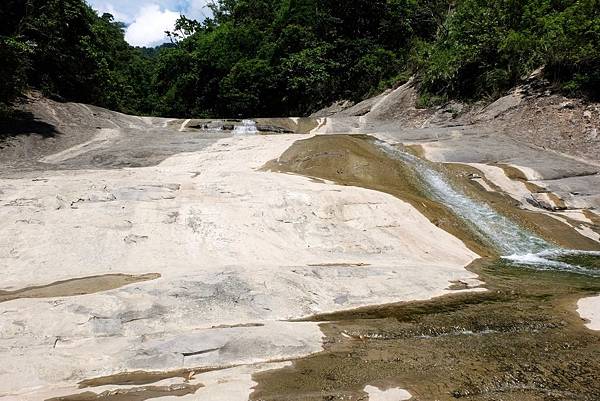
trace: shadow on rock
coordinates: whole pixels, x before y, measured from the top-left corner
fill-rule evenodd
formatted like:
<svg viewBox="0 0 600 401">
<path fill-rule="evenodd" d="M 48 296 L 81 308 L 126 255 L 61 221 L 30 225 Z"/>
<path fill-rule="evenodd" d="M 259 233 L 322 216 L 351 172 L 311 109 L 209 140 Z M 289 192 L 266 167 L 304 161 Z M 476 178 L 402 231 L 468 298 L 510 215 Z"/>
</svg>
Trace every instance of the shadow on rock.
<svg viewBox="0 0 600 401">
<path fill-rule="evenodd" d="M 44 138 L 51 138 L 56 136 L 59 132 L 54 125 L 38 120 L 29 112 L 19 111 L 15 111 L 6 118 L 0 119 L 0 142 L 11 137 L 14 137 L 22 135 L 38 135 Z M 0 149 L 2 146 L 0 143 Z"/>
</svg>

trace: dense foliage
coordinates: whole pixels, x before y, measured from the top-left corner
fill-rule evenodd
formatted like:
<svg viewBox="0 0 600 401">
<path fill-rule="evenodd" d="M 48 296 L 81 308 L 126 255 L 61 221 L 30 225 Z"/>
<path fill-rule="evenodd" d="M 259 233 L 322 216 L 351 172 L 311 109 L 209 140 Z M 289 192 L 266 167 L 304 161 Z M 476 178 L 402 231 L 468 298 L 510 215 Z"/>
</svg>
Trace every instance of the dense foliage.
<svg viewBox="0 0 600 401">
<path fill-rule="evenodd" d="M 27 87 L 34 87 L 56 97 L 95 104 L 131 113 L 179 116 L 249 116 L 306 114 L 339 99 L 358 101 L 416 74 L 420 83 L 424 102 L 437 102 L 452 98 L 471 100 L 500 95 L 537 67 L 545 66 L 546 75 L 559 89 L 574 95 L 600 97 L 600 0 L 219 0 L 213 6 L 213 17 L 199 23 L 182 17 L 171 36 L 173 43 L 157 49 L 133 49 L 123 39 L 123 26 L 107 14 L 99 16 L 82 0 L 4 0 L 0 10 L 0 104 L 10 102 Z"/>
<path fill-rule="evenodd" d="M 161 101 L 157 109 L 161 114 L 228 115 L 299 115 L 309 113 L 337 99 L 360 100 L 381 90 L 406 76 L 408 72 L 410 54 L 414 41 L 431 42 L 435 40 L 439 24 L 448 6 L 445 1 L 394 0 L 222 0 L 214 8 L 214 19 L 195 27 L 195 32 L 179 41 L 177 47 L 160 53 L 157 65 L 157 94 Z"/>
<path fill-rule="evenodd" d="M 424 44 L 419 50 L 422 55 L 415 64 L 419 66 L 424 91 L 444 97 L 455 97 L 475 99 L 485 96 L 497 96 L 537 67 L 545 66 L 545 75 L 560 88 L 574 95 L 583 95 L 600 98 L 600 2 L 596 0 L 460 0 L 451 14 L 447 17 L 444 30 L 433 43 Z"/>
<path fill-rule="evenodd" d="M 132 49 L 124 40 L 122 24 L 114 21 L 110 14 L 99 16 L 83 0 L 4 0 L 0 8 L 0 56 L 4 62 L 0 64 L 2 79 L 0 83 L 0 102 L 8 103 L 27 86 L 41 90 L 47 95 L 70 100 L 99 104 L 106 107 L 133 112 L 150 108 L 148 101 L 151 88 L 146 62 L 141 52 Z"/>
</svg>

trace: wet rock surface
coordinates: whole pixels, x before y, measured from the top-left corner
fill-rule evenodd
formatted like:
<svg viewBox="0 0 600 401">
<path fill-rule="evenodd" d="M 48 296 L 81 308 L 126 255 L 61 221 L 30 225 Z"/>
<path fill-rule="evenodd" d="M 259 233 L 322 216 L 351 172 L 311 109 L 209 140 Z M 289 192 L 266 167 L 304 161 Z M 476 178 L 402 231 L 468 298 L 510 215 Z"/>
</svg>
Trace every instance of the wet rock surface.
<svg viewBox="0 0 600 401">
<path fill-rule="evenodd" d="M 75 296 L 79 295 L 90 294 L 110 290 L 134 283 L 158 279 L 161 274 L 149 274 L 136 276 L 132 275 L 112 274 L 98 276 L 81 278 L 61 281 L 42 286 L 32 287 L 9 291 L 0 291 L 0 302 L 5 302 L 18 299 L 27 298 L 49 298 Z"/>
<path fill-rule="evenodd" d="M 49 136 L 34 132 L 5 139 L 0 155 L 0 266 L 4 274 L 0 293 L 0 399 L 141 400 L 166 397 L 238 400 L 255 399 L 362 399 L 382 396 L 389 389 L 406 389 L 415 399 L 532 400 L 592 400 L 598 397 L 598 337 L 574 311 L 578 298 L 593 299 L 600 292 L 596 278 L 492 264 L 465 266 L 481 255 L 494 256 L 498 254 L 443 203 L 431 198 L 416 175 L 399 160 L 390 159 L 373 144 L 378 141 L 423 157 L 452 185 L 554 245 L 598 250 L 598 163 L 574 155 L 563 155 L 511 136 L 454 121 L 467 113 L 458 104 L 432 111 L 414 108 L 415 92 L 408 83 L 332 118 L 231 120 L 167 119 L 128 116 L 89 106 L 38 100 L 27 106 L 34 116 L 57 131 Z M 496 113 L 495 121 L 522 108 L 522 102 Z M 360 307 L 401 302 L 406 303 L 355 310 Z M 593 259 L 576 261 L 597 268 Z M 581 117 L 593 123 L 594 112 Z"/>
<path fill-rule="evenodd" d="M 599 280 L 545 272 L 534 272 L 509 266 L 499 262 L 480 262 L 471 266 L 484 280 L 489 291 L 485 293 L 447 296 L 429 301 L 375 307 L 315 317 L 326 334 L 325 352 L 294 362 L 293 366 L 254 375 L 259 384 L 252 396 L 254 400 L 364 400 L 364 387 L 372 382 L 386 383 L 386 387 L 399 387 L 407 390 L 415 400 L 566 400 L 596 400 L 600 395 L 598 376 L 600 344 L 600 335 L 586 328 L 571 307 L 577 298 L 600 290 Z"/>
<path fill-rule="evenodd" d="M 322 334 L 316 322 L 286 321 L 317 313 L 405 299 L 425 299 L 447 293 L 450 281 L 458 279 L 475 286 L 480 282 L 462 267 L 477 257 L 462 242 L 436 226 L 407 203 L 385 193 L 286 174 L 261 171 L 265 163 L 280 156 L 290 145 L 323 122 L 290 118 L 255 123 L 278 126 L 299 133 L 264 136 L 250 131 L 254 123 L 232 121 L 249 129 L 216 133 L 208 129 L 188 128 L 192 120 L 147 119 L 96 111 L 77 105 L 45 103 L 44 112 L 61 116 L 59 140 L 28 153 L 29 138 L 16 138 L 11 152 L 3 154 L 0 205 L 3 224 L 0 230 L 0 261 L 5 277 L 1 290 L 10 298 L 0 304 L 0 398 L 34 400 L 64 397 L 71 400 L 103 397 L 134 399 L 173 395 L 203 395 L 210 399 L 217 392 L 225 392 L 227 399 L 247 399 L 253 385 L 251 373 L 280 366 L 281 362 L 320 351 Z M 111 275 L 136 277 L 150 272 L 160 273 L 160 278 L 76 292 L 76 278 Z M 160 373 L 136 391 L 121 382 L 109 382 L 84 392 L 77 388 L 82 381 L 139 371 Z M 34 295 L 20 290 L 39 288 L 51 289 Z M 168 374 L 186 369 L 193 378 Z M 79 129 L 97 133 L 78 136 Z M 75 119 L 67 121 L 69 110 Z M 21 160 L 17 148 L 25 151 Z"/>
</svg>

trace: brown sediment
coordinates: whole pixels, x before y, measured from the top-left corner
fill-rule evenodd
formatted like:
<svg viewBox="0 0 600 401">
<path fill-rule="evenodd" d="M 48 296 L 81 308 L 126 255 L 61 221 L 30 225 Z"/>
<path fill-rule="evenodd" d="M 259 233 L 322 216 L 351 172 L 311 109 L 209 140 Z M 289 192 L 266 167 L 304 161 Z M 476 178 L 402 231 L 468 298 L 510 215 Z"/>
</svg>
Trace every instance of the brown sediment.
<svg viewBox="0 0 600 401">
<path fill-rule="evenodd" d="M 529 181 L 524 180 L 520 180 L 526 187 L 531 193 L 548 193 L 548 190 Z"/>
<path fill-rule="evenodd" d="M 520 170 L 516 167 L 504 164 L 498 164 L 497 166 L 503 169 L 504 173 L 509 179 L 521 181 L 531 193 L 546 193 L 549 198 L 555 206 L 557 210 L 562 210 L 567 209 L 567 207 L 563 199 L 562 199 L 557 195 L 538 185 L 528 180 L 525 174 Z"/>
<path fill-rule="evenodd" d="M 400 161 L 390 158 L 371 141 L 371 137 L 359 135 L 320 135 L 304 140 L 297 141 L 276 160 L 266 163 L 264 170 L 292 173 L 329 180 L 342 185 L 353 185 L 388 193 L 409 203 L 427 217 L 432 223 L 459 238 L 472 250 L 481 256 L 491 256 L 494 252 L 468 229 L 462 220 L 458 219 L 448 208 L 427 198 L 418 184 L 418 180 L 410 168 Z"/>
<path fill-rule="evenodd" d="M 167 386 L 153 386 L 137 387 L 126 389 L 108 390 L 100 393 L 96 393 L 89 391 L 82 393 L 48 399 L 45 401 L 93 401 L 97 400 L 108 401 L 142 401 L 162 397 L 178 397 L 193 394 L 200 388 L 205 386 L 202 384 L 189 384 L 186 383 Z"/>
<path fill-rule="evenodd" d="M 186 368 L 164 371 L 145 371 L 141 370 L 137 371 L 124 372 L 82 380 L 78 384 L 79 389 L 111 385 L 116 386 L 141 386 L 150 384 L 154 384 L 163 380 L 177 378 L 181 378 L 187 381 L 193 380 L 195 375 L 238 367 L 246 364 L 233 364 L 214 367 L 204 367 Z M 211 328 L 257 327 L 261 327 L 264 324 L 240 324 L 242 325 L 220 326 L 214 326 Z M 283 362 L 288 362 L 293 359 L 287 358 L 277 358 L 268 361 L 272 363 Z"/>
<path fill-rule="evenodd" d="M 548 196 L 550 200 L 554 203 L 555 208 L 558 210 L 565 210 L 568 208 L 567 207 L 563 199 L 562 200 L 559 196 L 552 192 L 548 192 Z"/>
<path fill-rule="evenodd" d="M 375 306 L 317 316 L 307 319 L 319 322 L 325 336 L 323 352 L 294 361 L 291 367 L 254 374 L 253 379 L 258 383 L 251 398 L 255 400 L 365 400 L 364 386 L 375 383 L 409 390 L 414 400 L 527 401 L 596 401 L 600 399 L 600 333 L 587 329 L 575 311 L 577 299 L 600 293 L 600 278 L 512 266 L 500 260 L 480 259 L 467 268 L 485 282 L 486 292 L 461 292 L 429 300 Z M 277 162 L 272 162 L 266 167 L 278 171 L 321 177 L 343 184 L 361 186 L 390 193 L 416 206 L 424 198 L 409 173 L 396 163 L 384 160 L 358 137 L 320 138 L 297 143 Z M 569 226 L 544 214 L 519 209 L 519 204 L 503 192 L 488 192 L 468 178 L 470 174 L 481 174 L 478 170 L 461 164 L 437 165 L 467 195 L 487 204 L 548 240 L 567 247 L 598 250 L 598 244 L 580 235 Z M 566 263 L 576 263 L 593 269 L 600 267 L 600 260 L 590 255 L 565 257 Z M 418 208 L 431 220 L 448 212 L 431 213 L 432 208 Z M 470 234 L 441 227 L 461 238 L 470 238 Z M 466 289 L 466 283 L 451 283 L 452 289 Z M 510 174 L 523 180 L 525 176 L 516 169 Z"/>
<path fill-rule="evenodd" d="M 363 389 L 368 384 L 381 383 L 409 390 L 414 400 L 527 401 L 597 401 L 600 397 L 600 333 L 586 329 L 575 310 L 577 299 L 600 292 L 600 279 L 568 274 L 511 267 L 487 260 L 478 260 L 468 269 L 481 276 L 489 291 L 453 294 L 429 300 L 369 307 L 312 317 L 311 320 L 321 322 L 321 328 L 326 336 L 324 352 L 295 361 L 291 367 L 254 374 L 253 378 L 258 384 L 252 396 L 252 400 L 365 400 Z"/>
<path fill-rule="evenodd" d="M 469 289 L 478 288 L 483 288 L 483 286 L 482 285 L 474 286 L 468 285 L 470 284 L 461 280 L 453 280 L 455 281 L 450 281 L 450 285 L 447 288 L 447 290 L 457 291 L 461 291 Z"/>
<path fill-rule="evenodd" d="M 211 326 L 211 329 L 235 328 L 241 328 L 260 327 L 264 327 L 264 323 L 243 323 L 239 324 L 235 324 L 227 325 L 225 324 L 221 325 Z"/>
<path fill-rule="evenodd" d="M 323 263 L 309 264 L 306 266 L 313 267 L 359 267 L 370 266 L 370 264 L 368 263 L 355 263 L 342 262 L 338 263 Z"/>
<path fill-rule="evenodd" d="M 139 371 L 125 372 L 94 378 L 84 380 L 78 383 L 79 388 L 95 387 L 107 385 L 143 385 L 155 383 L 165 379 L 178 378 L 182 378 L 188 380 L 197 374 L 204 373 L 217 369 L 206 368 L 202 369 L 189 369 L 180 369 L 168 371 Z"/>
<path fill-rule="evenodd" d="M 582 212 L 584 215 L 585 216 L 592 221 L 592 224 L 599 226 L 598 228 L 600 229 L 600 216 L 597 214 L 591 211 L 592 210 L 583 209 Z"/>
<path fill-rule="evenodd" d="M 0 303 L 23 298 L 44 298 L 65 297 L 89 294 L 115 289 L 134 283 L 158 279 L 162 276 L 158 272 L 140 275 L 110 274 L 93 276 L 64 280 L 41 286 L 37 286 L 29 287 L 12 291 L 4 291 L 0 290 Z"/>
<path fill-rule="evenodd" d="M 311 131 L 319 126 L 318 120 L 313 118 L 300 118 L 298 121 L 297 128 L 296 132 L 306 134 L 310 133 Z"/>
<path fill-rule="evenodd" d="M 459 238 L 472 250 L 482 256 L 493 256 L 494 252 L 453 213 L 446 207 L 427 198 L 419 184 L 414 172 L 401 161 L 392 159 L 375 146 L 371 137 L 364 135 L 322 135 L 303 140 L 297 141 L 276 160 L 269 162 L 264 168 L 272 171 L 287 172 L 329 180 L 344 185 L 353 185 L 389 193 L 411 204 L 437 226 Z M 567 224 L 544 214 L 522 209 L 519 203 L 503 192 L 488 192 L 482 186 L 469 178 L 474 175 L 483 176 L 482 172 L 471 166 L 457 163 L 431 164 L 442 172 L 469 196 L 486 203 L 491 207 L 517 222 L 524 227 L 553 243 L 563 247 L 586 250 L 599 250 L 600 246 L 597 242 L 581 234 Z M 500 164 L 509 178 L 521 180 L 536 187 L 535 192 L 544 190 L 527 181 L 525 176 L 518 168 Z M 412 152 L 418 154 L 419 148 L 411 145 Z M 497 188 L 494 184 L 490 183 L 492 187 Z"/>
<path fill-rule="evenodd" d="M 296 134 L 306 134 L 318 126 L 318 121 L 313 118 L 299 118 L 296 122 L 290 118 L 259 118 L 255 120 L 258 125 L 267 126 L 271 126 L 284 129 L 292 132 Z"/>
<path fill-rule="evenodd" d="M 486 203 L 495 210 L 517 222 L 523 227 L 545 239 L 555 244 L 566 248 L 586 250 L 600 250 L 600 244 L 576 231 L 573 227 L 544 213 L 527 210 L 520 207 L 520 203 L 501 191 L 495 192 L 486 191 L 470 179 L 470 175 L 475 174 L 483 176 L 482 172 L 471 166 L 455 163 L 449 163 L 441 166 L 447 177 L 467 195 L 482 202 Z"/>
<path fill-rule="evenodd" d="M 492 207 L 516 221 L 524 227 L 549 241 L 565 248 L 588 250 L 600 250 L 600 243 L 581 234 L 573 228 L 583 224 L 581 222 L 564 215 L 559 215 L 562 219 L 567 220 L 568 224 L 552 217 L 547 214 L 553 211 L 535 212 L 530 210 L 522 209 L 520 203 L 514 200 L 500 188 L 492 182 L 486 179 L 489 185 L 498 192 L 492 193 L 486 191 L 479 185 L 472 185 L 474 181 L 469 179 L 469 174 L 475 174 L 483 176 L 482 172 L 472 166 L 459 163 L 449 163 L 445 164 L 447 176 L 457 184 L 470 196 L 486 203 Z M 546 193 L 550 199 L 558 209 L 567 209 L 565 202 L 555 194 L 523 178 L 524 174 L 519 175 L 520 170 L 514 167 L 505 165 L 497 165 L 502 167 L 508 177 L 522 182 L 531 193 Z M 591 229 L 600 233 L 600 217 L 588 210 L 583 209 L 582 213 L 592 221 Z"/>
<path fill-rule="evenodd" d="M 507 177 L 513 180 L 517 180 L 524 181 L 528 182 L 528 179 L 524 172 L 519 169 L 518 168 L 511 165 L 503 164 L 497 164 L 498 167 L 502 168 Z"/>
<path fill-rule="evenodd" d="M 408 150 L 414 155 L 421 158 L 426 159 L 425 155 L 426 153 L 425 149 L 422 145 L 418 144 L 410 144 L 412 145 L 407 145 L 405 146 L 407 150 Z"/>
<path fill-rule="evenodd" d="M 569 225 L 575 229 L 577 227 L 581 228 L 582 227 L 586 227 L 598 234 L 598 241 L 593 241 L 600 244 L 600 226 L 596 224 L 590 224 L 570 217 L 566 214 L 556 214 L 557 218 L 563 221 L 568 225 Z M 590 249 L 592 250 L 598 250 L 597 249 Z M 551 211 L 546 213 L 552 213 Z"/>
</svg>

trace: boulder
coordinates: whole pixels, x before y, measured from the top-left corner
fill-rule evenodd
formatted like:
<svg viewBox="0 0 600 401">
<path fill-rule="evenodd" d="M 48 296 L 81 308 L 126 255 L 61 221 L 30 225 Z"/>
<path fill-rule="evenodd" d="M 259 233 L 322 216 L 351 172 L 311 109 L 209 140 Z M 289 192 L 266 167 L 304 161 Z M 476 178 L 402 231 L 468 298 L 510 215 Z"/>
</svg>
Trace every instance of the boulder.
<svg viewBox="0 0 600 401">
<path fill-rule="evenodd" d="M 570 110 L 575 108 L 575 104 L 574 103 L 570 101 L 565 101 L 567 102 L 562 102 L 559 106 L 559 110 Z"/>
<path fill-rule="evenodd" d="M 260 124 L 256 126 L 256 127 L 259 132 L 279 133 L 280 134 L 292 134 L 295 132 L 294 131 L 287 128 L 271 125 L 260 125 Z"/>
<path fill-rule="evenodd" d="M 529 203 L 536 207 L 551 211 L 557 211 L 566 209 L 566 207 L 562 205 L 558 205 L 551 199 L 547 193 L 533 193 L 526 198 Z"/>
</svg>

